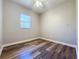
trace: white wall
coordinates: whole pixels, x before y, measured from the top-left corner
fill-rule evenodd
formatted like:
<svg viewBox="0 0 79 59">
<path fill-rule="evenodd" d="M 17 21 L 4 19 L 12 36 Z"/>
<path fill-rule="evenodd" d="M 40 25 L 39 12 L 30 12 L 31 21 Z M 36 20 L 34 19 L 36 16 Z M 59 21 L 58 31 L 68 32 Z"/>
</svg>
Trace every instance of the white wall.
<svg viewBox="0 0 79 59">
<path fill-rule="evenodd" d="M 2 0 L 0 0 L 0 54 L 1 56 L 1 52 L 2 48 L 1 50 L 2 42 Z"/>
<path fill-rule="evenodd" d="M 44 13 L 40 16 L 39 16 L 35 13 L 29 10 L 14 3 L 7 0 L 4 0 L 3 6 L 4 4 L 4 11 L 3 9 L 4 13 L 3 12 L 4 16 L 3 18 L 4 18 L 3 24 L 4 22 L 3 28 L 4 28 L 3 32 L 4 30 L 3 35 L 3 44 L 6 44 L 20 41 L 25 40 L 30 38 L 34 38 L 37 37 L 42 36 L 46 38 L 48 38 L 62 42 L 64 42 L 70 44 L 76 45 L 77 43 L 76 44 L 77 39 L 76 30 L 76 14 L 75 10 L 76 12 L 75 8 L 76 10 L 75 6 L 75 2 L 73 1 L 68 2 L 61 4 L 55 8 L 50 10 L 45 13 Z M 21 29 L 20 26 L 20 13 L 21 13 L 23 12 L 31 16 L 32 18 L 32 29 Z M 40 27 L 39 25 L 40 23 Z"/>
<path fill-rule="evenodd" d="M 2 0 L 0 0 L 0 47 L 1 49 L 1 45 L 2 41 L 1 43 L 2 39 Z"/>
<path fill-rule="evenodd" d="M 67 2 L 60 5 L 55 8 L 50 10 L 43 14 L 42 13 L 41 20 L 41 27 L 42 25 L 41 30 L 41 36 L 47 38 L 58 41 L 70 44 L 76 45 L 77 43 L 76 44 L 77 40 L 77 39 L 76 35 L 77 37 L 76 32 L 76 10 L 74 9 L 76 9 L 75 5 L 75 1 L 69 1 L 71 2 Z"/>
<path fill-rule="evenodd" d="M 20 41 L 26 40 L 31 38 L 35 38 L 38 37 L 39 33 L 39 18 L 37 14 L 19 5 L 10 1 L 6 0 L 4 0 L 4 4 L 3 2 L 4 8 L 4 18 L 3 16 L 4 19 L 3 24 L 4 22 L 4 26 L 2 27 L 4 27 L 3 38 L 3 44 L 6 44 Z M 21 29 L 20 26 L 20 15 L 22 12 L 27 14 L 31 16 L 32 18 L 32 28 L 30 29 Z"/>
</svg>

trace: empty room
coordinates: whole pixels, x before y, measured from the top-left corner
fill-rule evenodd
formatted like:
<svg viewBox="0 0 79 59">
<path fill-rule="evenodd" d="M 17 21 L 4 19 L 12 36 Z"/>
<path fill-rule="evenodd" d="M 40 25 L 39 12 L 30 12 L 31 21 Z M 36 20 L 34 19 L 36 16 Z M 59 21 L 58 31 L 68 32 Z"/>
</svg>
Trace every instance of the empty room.
<svg viewBox="0 0 79 59">
<path fill-rule="evenodd" d="M 77 59 L 78 46 L 77 43 L 77 29 L 76 10 L 76 0 L 0 0 L 0 59 Z"/>
</svg>

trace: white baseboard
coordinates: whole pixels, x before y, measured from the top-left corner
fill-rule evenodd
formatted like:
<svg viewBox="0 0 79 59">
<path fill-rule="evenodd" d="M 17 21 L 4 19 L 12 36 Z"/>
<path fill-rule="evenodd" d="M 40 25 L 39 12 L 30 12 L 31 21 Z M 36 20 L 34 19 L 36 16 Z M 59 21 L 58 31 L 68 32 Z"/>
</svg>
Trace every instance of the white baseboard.
<svg viewBox="0 0 79 59">
<path fill-rule="evenodd" d="M 0 57 L 3 49 L 3 48 L 2 46 L 0 49 Z"/>
<path fill-rule="evenodd" d="M 76 51 L 77 59 L 78 59 L 78 47 L 76 47 Z"/>
<path fill-rule="evenodd" d="M 64 45 L 75 48 L 76 52 L 77 58 L 78 59 L 78 50 L 77 45 L 74 45 L 66 43 L 61 42 L 54 40 L 42 37 L 39 38 L 52 42 Z"/>
<path fill-rule="evenodd" d="M 75 48 L 78 46 L 70 44 L 62 42 L 61 42 L 54 40 L 48 38 L 40 37 L 42 39 L 50 41 L 56 43 L 68 46 Z"/>
<path fill-rule="evenodd" d="M 33 38 L 21 41 L 10 43 L 2 45 L 2 47 L 4 47 L 13 45 L 22 43 L 27 42 L 33 40 L 40 38 L 41 39 L 47 40 L 53 42 L 64 45 L 69 46 L 74 48 L 78 48 L 76 47 L 78 46 L 70 44 L 61 42 L 54 40 L 42 37 L 36 37 L 38 38 Z"/>
<path fill-rule="evenodd" d="M 34 40 L 39 38 L 38 36 L 37 38 L 33 38 L 21 41 L 10 43 L 2 45 L 2 47 L 0 49 L 0 55 L 1 55 L 3 48 L 9 46 L 22 43 Z"/>
<path fill-rule="evenodd" d="M 40 38 L 38 37 L 36 38 L 26 39 L 26 40 L 15 42 L 2 45 L 2 47 L 5 47 L 13 45 L 22 43 L 34 40 Z"/>
</svg>

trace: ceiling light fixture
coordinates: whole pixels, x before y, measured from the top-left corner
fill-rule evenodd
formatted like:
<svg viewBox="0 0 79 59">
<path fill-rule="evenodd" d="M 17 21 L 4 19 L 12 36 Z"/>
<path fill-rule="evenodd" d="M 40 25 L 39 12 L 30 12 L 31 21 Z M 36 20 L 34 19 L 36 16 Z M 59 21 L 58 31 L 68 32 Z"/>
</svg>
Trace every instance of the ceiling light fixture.
<svg viewBox="0 0 79 59">
<path fill-rule="evenodd" d="M 34 7 L 38 7 L 41 8 L 39 7 L 43 8 L 44 6 L 43 2 L 39 0 L 34 0 Z"/>
</svg>

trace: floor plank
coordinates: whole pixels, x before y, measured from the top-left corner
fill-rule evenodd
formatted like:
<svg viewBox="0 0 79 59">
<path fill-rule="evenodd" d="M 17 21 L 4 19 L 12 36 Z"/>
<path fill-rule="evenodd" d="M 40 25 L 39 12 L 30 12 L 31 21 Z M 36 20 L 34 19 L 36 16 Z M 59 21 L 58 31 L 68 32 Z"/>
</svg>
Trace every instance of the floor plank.
<svg viewBox="0 0 79 59">
<path fill-rule="evenodd" d="M 75 48 L 70 47 L 63 45 L 52 42 L 47 41 L 42 39 L 37 39 L 39 40 L 34 40 L 29 42 L 21 43 L 23 44 L 18 44 L 6 47 L 4 49 L 1 56 L 0 55 L 0 59 L 78 59 L 76 57 L 76 53 Z"/>
</svg>

